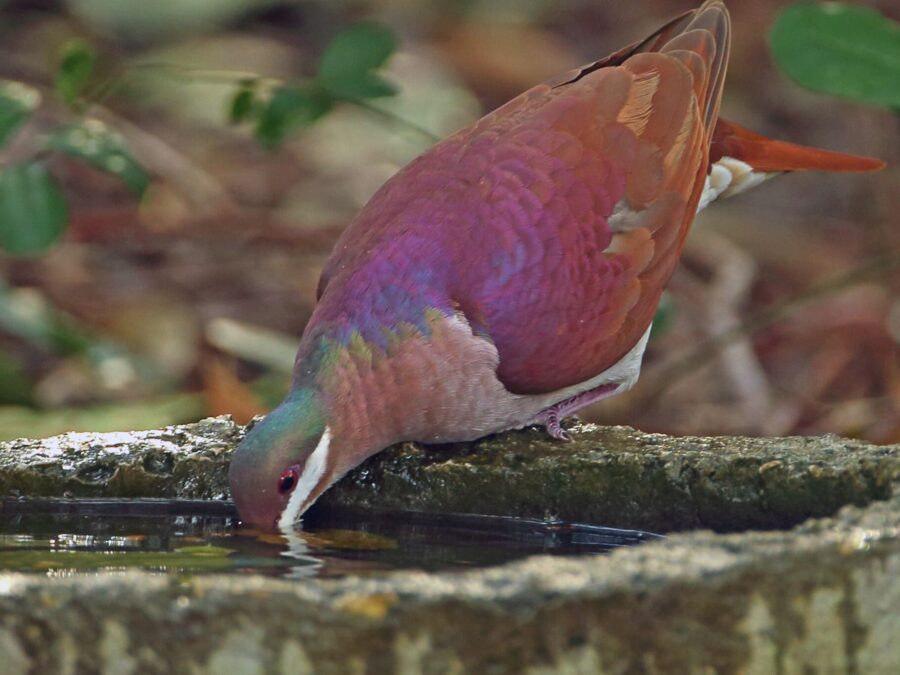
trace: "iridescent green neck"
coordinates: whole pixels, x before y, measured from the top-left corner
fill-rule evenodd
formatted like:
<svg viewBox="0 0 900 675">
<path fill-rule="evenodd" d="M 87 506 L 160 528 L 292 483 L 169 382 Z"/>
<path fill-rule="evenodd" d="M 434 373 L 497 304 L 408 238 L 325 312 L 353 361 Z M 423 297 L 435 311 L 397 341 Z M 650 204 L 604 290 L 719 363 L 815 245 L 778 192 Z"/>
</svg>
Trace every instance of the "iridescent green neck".
<svg viewBox="0 0 900 675">
<path fill-rule="evenodd" d="M 319 392 L 311 387 L 294 387 L 288 394 L 279 406 L 272 410 L 266 418 L 267 426 L 271 428 L 271 433 L 278 435 L 289 435 L 298 440 L 320 436 L 324 429 L 326 423 Z"/>
<path fill-rule="evenodd" d="M 311 388 L 296 388 L 291 390 L 286 398 L 249 432 L 245 445 L 248 453 L 258 461 L 270 462 L 283 468 L 292 460 L 297 449 L 319 438 L 324 431 L 326 424 L 324 413 L 318 392 Z"/>
</svg>

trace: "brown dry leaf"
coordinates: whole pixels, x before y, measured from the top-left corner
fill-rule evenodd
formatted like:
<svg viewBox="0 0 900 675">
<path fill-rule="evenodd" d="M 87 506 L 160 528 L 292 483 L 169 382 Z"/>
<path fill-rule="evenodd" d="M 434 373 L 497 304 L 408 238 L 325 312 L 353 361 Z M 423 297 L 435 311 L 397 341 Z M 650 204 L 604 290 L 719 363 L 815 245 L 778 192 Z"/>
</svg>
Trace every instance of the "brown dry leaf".
<svg viewBox="0 0 900 675">
<path fill-rule="evenodd" d="M 238 424 L 247 424 L 254 416 L 264 414 L 266 409 L 247 385 L 243 383 L 226 363 L 219 359 L 208 358 L 203 365 L 204 392 L 208 403 L 209 414 L 214 416 L 226 414 L 230 414 Z"/>
</svg>

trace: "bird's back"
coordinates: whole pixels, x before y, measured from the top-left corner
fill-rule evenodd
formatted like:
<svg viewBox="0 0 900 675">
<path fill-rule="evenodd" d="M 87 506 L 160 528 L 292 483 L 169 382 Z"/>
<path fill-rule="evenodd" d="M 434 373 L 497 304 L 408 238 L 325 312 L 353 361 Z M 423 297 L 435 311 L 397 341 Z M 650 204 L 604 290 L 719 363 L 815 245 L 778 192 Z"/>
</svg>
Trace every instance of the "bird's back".
<svg viewBox="0 0 900 675">
<path fill-rule="evenodd" d="M 322 330 L 356 334 L 373 344 L 383 343 L 385 332 L 407 323 L 425 329 L 425 313 L 432 309 L 449 316 L 462 314 L 476 334 L 492 341 L 500 355 L 498 377 L 511 393 L 543 394 L 584 382 L 614 364 L 640 339 L 652 319 L 661 292 L 675 266 L 706 177 L 710 137 L 716 122 L 729 46 L 729 16 L 720 2 L 712 2 L 673 21 L 648 39 L 552 83 L 536 87 L 433 148 L 389 180 L 345 232 L 324 272 L 314 322 Z"/>
</svg>

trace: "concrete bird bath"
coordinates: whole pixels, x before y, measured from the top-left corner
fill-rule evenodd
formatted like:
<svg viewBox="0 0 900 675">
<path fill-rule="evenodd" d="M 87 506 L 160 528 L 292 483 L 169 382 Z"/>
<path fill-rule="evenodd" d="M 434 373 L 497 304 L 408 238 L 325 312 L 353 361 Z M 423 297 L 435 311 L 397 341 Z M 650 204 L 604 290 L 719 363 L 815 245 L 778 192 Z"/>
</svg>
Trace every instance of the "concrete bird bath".
<svg viewBox="0 0 900 675">
<path fill-rule="evenodd" d="M 325 496 L 323 506 L 562 519 L 666 533 L 668 538 L 598 556 L 559 557 L 537 556 L 480 570 L 444 572 L 404 571 L 329 579 L 282 580 L 260 574 L 179 576 L 132 571 L 73 576 L 0 573 L 0 658 L 4 673 L 53 672 L 329 673 L 560 672 L 887 673 L 900 671 L 900 446 L 879 447 L 835 437 L 767 439 L 729 438 L 679 438 L 587 425 L 574 428 L 575 443 L 560 444 L 533 430 L 507 434 L 477 443 L 425 449 L 406 443 L 368 461 Z M 122 434 L 71 434 L 49 439 L 0 442 L 0 495 L 21 497 L 226 499 L 228 457 L 244 430 L 223 417 L 163 430 Z"/>
</svg>

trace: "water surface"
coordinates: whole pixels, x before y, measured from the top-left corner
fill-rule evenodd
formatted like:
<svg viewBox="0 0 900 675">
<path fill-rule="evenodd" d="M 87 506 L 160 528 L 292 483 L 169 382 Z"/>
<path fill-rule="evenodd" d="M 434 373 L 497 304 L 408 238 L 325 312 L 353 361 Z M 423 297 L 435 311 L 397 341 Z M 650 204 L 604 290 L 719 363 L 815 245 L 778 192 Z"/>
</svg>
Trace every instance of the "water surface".
<svg viewBox="0 0 900 675">
<path fill-rule="evenodd" d="M 653 534 L 584 524 L 472 515 L 358 511 L 314 511 L 305 518 L 303 529 L 284 535 L 261 533 L 239 525 L 233 505 L 224 502 L 152 500 L 27 500 L 7 499 L 0 502 L 0 570 L 56 575 L 112 573 L 133 568 L 175 574 L 222 573 L 257 573 L 290 578 L 362 575 L 397 570 L 450 571 L 493 566 L 535 554 L 572 555 L 597 555 L 659 537 Z"/>
</svg>

